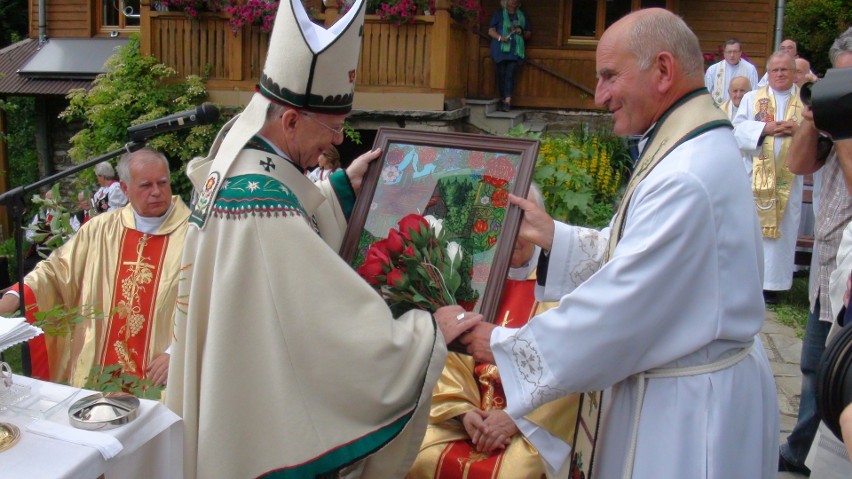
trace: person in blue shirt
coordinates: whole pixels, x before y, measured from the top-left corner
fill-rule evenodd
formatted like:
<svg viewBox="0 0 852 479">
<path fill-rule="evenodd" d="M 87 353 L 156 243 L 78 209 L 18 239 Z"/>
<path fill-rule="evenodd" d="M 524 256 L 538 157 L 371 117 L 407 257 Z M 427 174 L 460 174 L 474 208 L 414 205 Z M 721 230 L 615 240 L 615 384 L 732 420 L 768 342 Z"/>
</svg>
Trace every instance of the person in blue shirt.
<svg viewBox="0 0 852 479">
<path fill-rule="evenodd" d="M 500 111 L 510 111 L 512 98 L 517 72 L 525 57 L 525 44 L 532 34 L 529 19 L 520 7 L 520 0 L 501 0 L 501 9 L 495 12 L 490 24 L 489 35 L 492 39 L 490 49 L 491 57 L 495 63 L 496 78 L 500 99 Z"/>
</svg>

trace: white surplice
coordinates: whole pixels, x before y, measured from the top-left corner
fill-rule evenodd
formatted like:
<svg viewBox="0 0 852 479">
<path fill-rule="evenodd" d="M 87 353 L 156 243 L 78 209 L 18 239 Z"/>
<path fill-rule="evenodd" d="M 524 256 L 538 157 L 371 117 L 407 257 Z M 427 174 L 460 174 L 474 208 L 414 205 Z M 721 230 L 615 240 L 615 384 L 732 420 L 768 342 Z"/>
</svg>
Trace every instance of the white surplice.
<svg viewBox="0 0 852 479">
<path fill-rule="evenodd" d="M 496 328 L 490 342 L 503 382 L 510 416 L 517 419 L 544 401 L 572 392 L 607 389 L 594 466 L 597 478 L 620 478 L 625 467 L 636 404 L 638 383 L 633 375 L 655 368 L 703 365 L 728 357 L 753 342 L 752 351 L 736 365 L 712 373 L 674 378 L 648 379 L 640 418 L 633 472 L 633 478 L 772 478 L 776 477 L 779 421 L 773 375 L 758 335 L 765 318 L 761 292 L 761 251 L 759 222 L 753 208 L 743 208 L 752 201 L 748 182 L 740 169 L 740 156 L 730 129 L 711 130 L 678 146 L 640 183 L 632 196 L 623 235 L 608 263 L 599 266 L 610 233 L 557 223 L 545 286 L 537 291 L 540 300 L 562 300 L 559 306 L 537 317 L 522 329 Z"/>
<path fill-rule="evenodd" d="M 802 205 L 803 177 L 796 174 L 780 226 L 781 237 L 777 239 L 763 238 L 764 258 L 764 280 L 763 289 L 768 290 L 783 291 L 791 288 L 794 269 L 795 247 L 797 239 Z M 765 123 L 755 120 L 754 98 L 758 91 L 754 90 L 745 94 L 733 122 L 735 128 L 734 132 L 748 172 L 752 175 L 752 156 L 758 155 L 762 146 L 761 135 Z M 775 92 L 776 110 L 776 120 L 783 120 L 787 103 L 792 92 L 789 90 L 785 92 Z M 775 141 L 775 151 L 777 156 L 781 149 L 782 141 Z"/>
<path fill-rule="evenodd" d="M 711 65 L 705 73 L 705 86 L 710 92 L 712 97 L 714 91 L 717 71 L 724 62 L 725 66 L 725 76 L 724 89 L 722 93 L 722 102 L 730 99 L 729 90 L 730 83 L 733 78 L 740 76 L 746 77 L 749 81 L 752 89 L 757 88 L 758 78 L 758 74 L 755 66 L 743 58 L 735 65 L 730 65 L 724 59 L 712 65 Z"/>
</svg>

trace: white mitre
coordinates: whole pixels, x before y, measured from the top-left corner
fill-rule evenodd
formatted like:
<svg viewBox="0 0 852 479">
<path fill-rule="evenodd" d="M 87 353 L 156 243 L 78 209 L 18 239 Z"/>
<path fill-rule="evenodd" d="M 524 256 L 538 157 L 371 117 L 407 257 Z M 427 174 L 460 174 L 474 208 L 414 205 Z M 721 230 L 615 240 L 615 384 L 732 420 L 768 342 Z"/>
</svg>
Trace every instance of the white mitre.
<svg viewBox="0 0 852 479">
<path fill-rule="evenodd" d="M 330 114 L 344 114 L 351 111 L 354 93 L 356 71 L 363 37 L 364 0 L 356 0 L 348 12 L 328 29 L 312 22 L 300 0 L 281 0 L 271 35 L 267 57 L 257 90 L 244 110 L 221 128 L 206 158 L 193 159 L 187 167 L 187 173 L 198 195 L 192 209 L 190 224 L 203 229 L 210 208 L 234 160 L 247 142 L 263 127 L 268 107 L 272 102 L 308 111 Z"/>
</svg>

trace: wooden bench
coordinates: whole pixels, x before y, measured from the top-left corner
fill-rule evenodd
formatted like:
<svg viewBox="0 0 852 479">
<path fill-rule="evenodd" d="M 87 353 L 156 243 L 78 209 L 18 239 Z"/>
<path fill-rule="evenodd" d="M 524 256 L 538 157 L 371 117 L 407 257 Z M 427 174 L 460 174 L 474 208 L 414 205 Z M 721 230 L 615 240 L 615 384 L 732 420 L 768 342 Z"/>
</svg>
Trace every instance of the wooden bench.
<svg viewBox="0 0 852 479">
<path fill-rule="evenodd" d="M 798 237 L 796 244 L 795 257 L 794 261 L 797 266 L 809 267 L 811 263 L 814 243 L 814 238 L 812 230 L 810 235 L 802 235 Z M 802 200 L 802 214 L 804 215 L 806 209 L 811 210 L 813 199 L 813 179 L 812 175 L 804 175 L 804 186 Z"/>
</svg>

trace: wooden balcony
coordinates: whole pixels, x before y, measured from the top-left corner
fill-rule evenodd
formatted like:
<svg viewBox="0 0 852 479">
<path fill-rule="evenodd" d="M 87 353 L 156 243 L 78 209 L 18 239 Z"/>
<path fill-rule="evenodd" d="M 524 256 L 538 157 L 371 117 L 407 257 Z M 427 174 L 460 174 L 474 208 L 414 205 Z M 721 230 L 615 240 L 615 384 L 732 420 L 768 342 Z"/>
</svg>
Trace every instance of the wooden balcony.
<svg viewBox="0 0 852 479">
<path fill-rule="evenodd" d="M 468 47 L 478 41 L 474 35 L 450 17 L 448 11 L 439 9 L 434 15 L 417 16 L 414 22 L 397 26 L 380 20 L 377 15 L 366 15 L 363 42 L 357 73 L 355 107 L 362 109 L 410 109 L 443 110 L 444 100 L 464 97 L 467 93 Z M 269 35 L 255 27 L 243 28 L 234 33 L 228 23 L 228 15 L 224 13 L 203 13 L 194 19 L 180 12 L 152 12 L 148 0 L 142 0 L 142 13 L 140 29 L 142 54 L 152 55 L 184 76 L 192 74 L 206 76 L 213 100 L 225 103 L 243 103 L 249 98 L 261 73 L 267 52 Z M 337 12 L 331 11 L 320 15 L 320 20 L 330 24 L 336 20 Z"/>
</svg>

